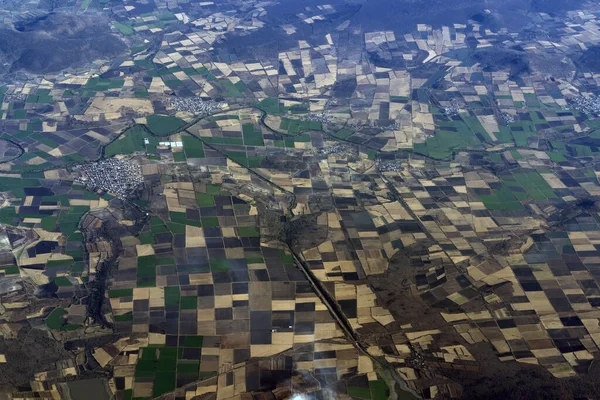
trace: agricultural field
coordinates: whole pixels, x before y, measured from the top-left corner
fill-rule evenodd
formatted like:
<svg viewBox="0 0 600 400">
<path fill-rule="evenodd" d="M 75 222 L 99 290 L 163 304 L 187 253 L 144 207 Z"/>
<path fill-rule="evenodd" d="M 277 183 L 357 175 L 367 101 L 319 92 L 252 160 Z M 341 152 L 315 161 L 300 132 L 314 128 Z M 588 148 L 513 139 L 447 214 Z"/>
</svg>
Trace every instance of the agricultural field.
<svg viewBox="0 0 600 400">
<path fill-rule="evenodd" d="M 547 182 L 536 171 L 528 172 L 520 171 L 498 176 L 500 179 L 499 187 L 493 189 L 491 195 L 482 195 L 480 198 L 488 209 L 493 210 L 513 210 L 522 208 L 522 202 L 526 201 L 543 202 L 557 197 Z"/>
<path fill-rule="evenodd" d="M 313 3 L 245 1 L 187 2 L 76 0 L 67 2 L 11 2 L 2 13 L 6 32 L 0 39 L 0 103 L 0 391 L 12 399 L 45 398 L 72 400 L 84 385 L 118 400 L 165 398 L 350 398 L 354 399 L 555 398 L 594 398 L 600 389 L 593 367 L 600 356 L 600 282 L 597 278 L 600 184 L 600 68 L 595 62 L 600 44 L 600 6 L 591 2 L 536 2 L 525 10 L 515 1 L 481 6 L 472 0 L 420 2 Z"/>
</svg>

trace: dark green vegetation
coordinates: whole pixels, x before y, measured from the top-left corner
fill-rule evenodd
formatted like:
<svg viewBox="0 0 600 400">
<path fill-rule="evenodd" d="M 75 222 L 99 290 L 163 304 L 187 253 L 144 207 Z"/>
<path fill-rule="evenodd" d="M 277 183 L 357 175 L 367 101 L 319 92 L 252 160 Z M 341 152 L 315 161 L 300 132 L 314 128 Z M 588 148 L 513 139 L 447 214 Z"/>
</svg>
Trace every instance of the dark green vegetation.
<svg viewBox="0 0 600 400">
<path fill-rule="evenodd" d="M 67 313 L 66 309 L 60 308 L 56 308 L 47 317 L 44 322 L 49 328 L 53 330 L 68 331 L 77 329 L 82 326 L 76 324 L 68 324 L 64 317 Z"/>
<path fill-rule="evenodd" d="M 501 183 L 499 189 L 493 189 L 491 195 L 483 195 L 479 197 L 488 209 L 493 210 L 518 210 L 522 208 L 522 202 L 529 201 L 544 201 L 556 197 L 553 190 L 539 173 L 535 171 L 518 171 L 500 175 Z"/>
<path fill-rule="evenodd" d="M 259 156 L 247 156 L 246 152 L 236 151 L 229 151 L 225 154 L 233 160 L 243 166 L 251 168 L 260 168 L 261 164 L 265 157 Z"/>
<path fill-rule="evenodd" d="M 425 143 L 418 143 L 414 145 L 414 151 L 419 153 L 424 154 L 436 159 L 447 159 L 452 155 L 454 151 L 466 148 L 482 148 L 482 141 L 490 141 L 489 137 L 475 116 L 464 115 L 462 119 L 448 121 L 440 118 L 440 113 L 433 115 L 437 117 L 435 134 L 427 139 Z"/>
<path fill-rule="evenodd" d="M 153 348 L 152 347 L 142 349 L 141 358 L 136 364 L 135 377 L 152 378 L 154 382 L 153 397 L 156 397 L 164 393 L 174 390 L 176 386 L 176 374 L 178 354 L 177 348 Z"/>
<path fill-rule="evenodd" d="M 193 137 L 188 135 L 183 135 L 182 139 L 185 155 L 188 158 L 204 158 L 204 149 L 203 145 L 201 141 Z"/>
<path fill-rule="evenodd" d="M 479 141 L 471 134 L 468 131 L 450 132 L 443 130 L 438 130 L 434 136 L 430 138 L 423 144 L 415 144 L 414 149 L 416 152 L 424 154 L 436 159 L 445 159 L 450 157 L 454 151 L 479 144 Z"/>
<path fill-rule="evenodd" d="M 228 97 L 241 97 L 242 93 L 245 89 L 245 84 L 241 81 L 235 84 L 228 80 L 222 80 L 218 82 L 223 86 L 223 87 L 226 91 L 225 96 Z"/>
<path fill-rule="evenodd" d="M 254 226 L 241 226 L 237 228 L 238 234 L 241 237 L 259 237 L 260 235 L 260 231 L 258 227 Z"/>
<path fill-rule="evenodd" d="M 111 298 L 128 297 L 133 296 L 133 289 L 112 289 L 114 290 L 110 290 L 109 295 L 110 299 Z"/>
<path fill-rule="evenodd" d="M 50 278 L 50 281 L 55 283 L 57 286 L 62 287 L 73 286 L 73 285 L 69 279 L 66 277 L 62 276 L 60 277 L 54 277 Z"/>
<path fill-rule="evenodd" d="M 125 23 L 117 21 L 112 25 L 120 32 L 120 33 L 126 36 L 134 33 L 134 31 L 130 24 Z"/>
<path fill-rule="evenodd" d="M 120 89 L 124 84 L 124 79 L 112 79 L 94 78 L 90 78 L 86 84 L 83 88 L 87 90 L 94 91 L 103 91 L 111 89 Z"/>
<path fill-rule="evenodd" d="M 137 287 L 154 287 L 156 283 L 156 267 L 158 263 L 155 255 L 149 255 L 147 256 L 138 257 L 137 282 Z"/>
<path fill-rule="evenodd" d="M 426 138 L 425 143 L 415 143 L 413 151 L 440 160 L 448 160 L 459 151 L 468 150 L 482 153 L 491 147 L 500 144 L 506 144 L 520 148 L 529 148 L 550 131 L 560 138 L 548 140 L 547 151 L 554 162 L 563 162 L 568 157 L 585 157 L 597 154 L 600 141 L 600 126 L 596 121 L 585 118 L 582 112 L 572 109 L 566 110 L 544 101 L 534 93 L 524 93 L 524 102 L 513 102 L 510 95 L 501 95 L 494 99 L 487 95 L 480 95 L 478 101 L 467 102 L 466 109 L 452 116 L 446 115 L 438 105 L 439 97 L 448 96 L 437 89 L 419 89 L 414 92 L 421 103 L 428 104 L 434 118 L 435 130 L 433 135 Z M 488 133 L 479 121 L 477 115 L 493 116 L 498 102 L 507 102 L 518 109 L 513 121 L 506 123 L 495 117 L 498 122 L 497 132 Z M 573 124 L 565 118 L 581 120 L 590 133 L 582 137 L 572 137 Z M 346 129 L 338 132 L 334 136 L 355 141 L 357 135 Z"/>
<path fill-rule="evenodd" d="M 177 381 L 182 378 L 188 381 L 193 381 L 202 377 L 208 377 L 217 373 L 212 371 L 206 372 L 200 372 L 200 360 L 188 357 L 185 350 L 200 349 L 203 344 L 203 336 L 188 335 L 184 337 L 184 340 L 180 343 L 180 347 L 149 347 L 141 349 L 141 356 L 136 365 L 135 374 L 136 378 L 144 378 L 149 379 L 154 383 L 153 388 L 153 396 L 155 397 L 175 389 L 177 385 Z"/>
<path fill-rule="evenodd" d="M 300 103 L 289 106 L 284 106 L 280 104 L 279 99 L 275 97 L 267 98 L 254 105 L 259 109 L 262 110 L 268 114 L 275 115 L 280 115 L 286 112 L 290 112 L 293 114 L 306 114 L 309 110 L 309 106 L 307 102 Z"/>
<path fill-rule="evenodd" d="M 90 210 L 90 206 L 71 206 L 68 212 L 61 212 L 59 219 L 60 228 L 62 233 L 68 236 L 74 233 L 78 228 L 78 224 L 83 215 Z"/>
<path fill-rule="evenodd" d="M 49 231 L 60 231 L 71 240 L 71 237 L 78 228 L 78 224 L 81 217 L 91 208 L 88 206 L 70 206 L 69 199 L 69 192 L 60 195 L 56 195 L 50 190 L 44 190 L 43 194 L 37 196 L 41 201 L 54 202 L 62 208 L 56 212 L 55 215 L 49 215 L 42 213 L 35 207 L 22 207 L 17 215 L 15 206 L 11 205 L 0 209 L 0 222 L 6 224 L 15 226 L 20 225 L 21 221 L 26 218 L 40 218 L 41 222 L 40 227 Z M 0 191 L 8 191 L 18 200 L 16 204 L 27 196 L 24 192 L 35 190 L 40 187 L 40 181 L 35 178 L 11 178 L 3 177 L 0 186 Z M 89 192 L 82 192 L 83 188 L 75 185 L 71 188 L 71 191 L 79 191 L 85 199 L 94 200 L 99 199 L 96 194 Z M 80 239 L 73 236 L 73 241 L 80 241 Z"/>
<path fill-rule="evenodd" d="M 266 98 L 257 104 L 257 107 L 262 110 L 269 114 L 274 115 L 278 115 L 282 112 L 282 108 L 279 103 L 279 99 L 277 98 Z"/>
<path fill-rule="evenodd" d="M 551 146 L 554 153 L 563 157 L 567 156 L 574 157 L 589 157 L 600 154 L 600 150 L 598 146 L 600 143 L 600 129 L 597 129 L 598 122 L 587 122 L 586 124 L 595 130 L 585 137 L 572 140 L 568 142 L 556 141 L 551 141 Z"/>
<path fill-rule="evenodd" d="M 123 133 L 122 136 L 108 145 L 105 150 L 105 156 L 110 157 L 117 154 L 128 154 L 139 151 L 146 151 L 150 153 L 155 153 L 159 140 L 151 135 L 144 129 L 140 126 L 136 126 Z M 151 144 L 145 145 L 144 139 L 148 139 Z"/>
<path fill-rule="evenodd" d="M 280 123 L 279 129 L 287 131 L 287 133 L 292 134 L 298 134 L 298 133 L 310 130 L 322 130 L 322 124 L 317 121 L 306 121 L 295 119 L 282 118 L 281 125 Z"/>
<path fill-rule="evenodd" d="M 242 126 L 243 132 L 244 144 L 248 146 L 264 146 L 263 136 L 261 130 L 256 128 L 253 124 L 245 124 Z"/>
<path fill-rule="evenodd" d="M 185 126 L 185 122 L 178 118 L 173 116 L 151 115 L 146 118 L 148 127 L 151 132 L 157 135 L 162 136 L 170 134 Z"/>
<path fill-rule="evenodd" d="M 355 387 L 349 386 L 347 389 L 348 394 L 354 398 L 361 399 L 384 400 L 389 398 L 389 389 L 386 384 L 384 380 L 378 380 L 374 381 L 369 381 L 369 387 Z"/>
</svg>

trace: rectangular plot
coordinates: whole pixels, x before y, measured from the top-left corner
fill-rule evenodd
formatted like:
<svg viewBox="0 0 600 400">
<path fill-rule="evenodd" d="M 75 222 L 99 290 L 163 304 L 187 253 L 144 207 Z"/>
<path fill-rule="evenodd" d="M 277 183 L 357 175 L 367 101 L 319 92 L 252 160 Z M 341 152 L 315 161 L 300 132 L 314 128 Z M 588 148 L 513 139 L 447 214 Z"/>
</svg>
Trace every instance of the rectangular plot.
<svg viewBox="0 0 600 400">
<path fill-rule="evenodd" d="M 202 142 L 196 138 L 185 134 L 182 138 L 182 142 L 186 158 L 204 158 L 204 148 Z"/>
</svg>

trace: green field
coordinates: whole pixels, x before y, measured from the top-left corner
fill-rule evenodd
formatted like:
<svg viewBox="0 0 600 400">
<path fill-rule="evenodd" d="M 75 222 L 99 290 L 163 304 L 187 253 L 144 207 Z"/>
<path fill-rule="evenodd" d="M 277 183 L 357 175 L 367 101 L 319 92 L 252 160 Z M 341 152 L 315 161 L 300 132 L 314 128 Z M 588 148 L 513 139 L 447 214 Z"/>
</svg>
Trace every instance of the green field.
<svg viewBox="0 0 600 400">
<path fill-rule="evenodd" d="M 83 215 L 89 211 L 90 207 L 88 206 L 73 206 L 69 208 L 69 212 L 61 212 L 59 216 L 58 224 L 62 233 L 68 236 L 72 234 L 78 230 L 78 226 L 79 222 Z"/>
<path fill-rule="evenodd" d="M 62 276 L 63 277 L 54 277 L 50 278 L 51 282 L 54 282 L 57 286 L 62 287 L 64 287 L 73 286 L 73 285 L 70 280 L 66 277 Z"/>
<path fill-rule="evenodd" d="M 20 272 L 19 267 L 15 266 L 9 266 L 7 267 L 2 267 L 0 268 L 0 272 L 4 273 L 6 275 L 13 275 L 20 274 Z"/>
<path fill-rule="evenodd" d="M 355 131 L 351 129 L 347 128 L 343 128 L 333 135 L 341 139 L 346 139 L 354 135 Z"/>
<path fill-rule="evenodd" d="M 264 146 L 264 142 L 261 130 L 256 128 L 253 124 L 247 124 L 242 125 L 244 144 L 247 146 Z"/>
<path fill-rule="evenodd" d="M 492 139 L 476 117 L 465 114 L 461 114 L 461 117 L 467 127 L 475 134 L 477 134 L 483 137 L 486 142 L 492 142 Z"/>
<path fill-rule="evenodd" d="M 112 298 L 129 297 L 133 296 L 133 289 L 113 289 L 109 291 L 109 297 Z"/>
<path fill-rule="evenodd" d="M 129 312 L 121 315 L 116 315 L 113 317 L 116 323 L 117 322 L 125 322 L 132 321 L 133 319 L 133 313 Z"/>
<path fill-rule="evenodd" d="M 599 148 L 600 140 L 600 130 L 595 130 L 584 139 L 578 139 L 572 142 L 568 143 L 560 141 L 550 141 L 553 151 L 552 153 L 562 156 L 581 157 L 590 157 L 596 155 L 600 152 Z M 595 126 L 594 124 L 588 122 L 587 124 Z M 554 156 L 553 160 L 556 161 L 557 156 Z M 561 159 L 557 162 L 564 161 L 564 160 Z"/>
<path fill-rule="evenodd" d="M 347 390 L 348 394 L 354 398 L 362 399 L 369 400 L 367 399 L 378 400 L 384 400 L 389 398 L 389 389 L 385 381 L 381 380 L 374 381 L 369 381 L 369 387 L 348 387 Z"/>
<path fill-rule="evenodd" d="M 480 199 L 489 210 L 500 210 L 504 211 L 515 210 L 519 210 L 523 207 L 520 203 L 508 188 L 503 184 L 499 190 L 493 190 L 493 193 L 490 195 L 484 195 L 480 196 Z"/>
<path fill-rule="evenodd" d="M 223 86 L 226 91 L 225 96 L 228 97 L 241 97 L 242 93 L 236 84 L 235 84 L 228 80 L 220 80 L 219 83 Z"/>
<path fill-rule="evenodd" d="M 212 121 L 231 120 L 239 120 L 239 116 L 235 115 L 218 115 L 208 118 L 208 120 Z"/>
<path fill-rule="evenodd" d="M 516 122 L 509 125 L 510 131 L 514 139 L 515 144 L 520 147 L 527 147 L 529 142 L 529 138 L 536 137 L 536 130 L 534 124 L 530 121 L 522 121 L 520 122 Z"/>
<path fill-rule="evenodd" d="M 196 193 L 197 201 L 199 207 L 210 207 L 215 205 L 215 203 L 214 196 L 210 194 L 206 193 Z"/>
<path fill-rule="evenodd" d="M 237 229 L 238 235 L 241 237 L 259 237 L 260 235 L 260 231 L 258 227 L 254 226 L 238 226 Z"/>
<path fill-rule="evenodd" d="M 129 154 L 140 151 L 146 151 L 149 153 L 155 153 L 159 142 L 158 138 L 154 137 L 147 132 L 141 126 L 135 126 L 124 133 L 117 139 L 108 145 L 105 150 L 105 156 L 110 157 L 119 154 Z M 148 145 L 144 144 L 144 139 L 149 141 Z"/>
<path fill-rule="evenodd" d="M 559 154 L 563 156 L 582 157 L 589 157 L 593 156 L 598 153 L 597 148 L 593 148 L 589 146 L 573 144 L 567 144 L 563 142 L 557 142 L 553 141 L 551 144 L 554 152 Z"/>
<path fill-rule="evenodd" d="M 305 131 L 314 130 L 322 130 L 322 126 L 321 122 L 315 121 L 307 121 L 295 119 L 282 118 L 279 128 L 286 131 L 290 134 L 297 134 Z"/>
<path fill-rule="evenodd" d="M 180 292 L 179 287 L 173 286 L 164 288 L 165 306 L 168 306 L 179 305 L 180 297 Z"/>
<path fill-rule="evenodd" d="M 143 348 L 141 356 L 136 365 L 135 374 L 136 378 L 152 378 L 154 383 L 153 388 L 153 397 L 157 397 L 164 393 L 169 392 L 175 389 L 176 385 L 177 356 L 178 358 L 177 348 Z"/>
<path fill-rule="evenodd" d="M 295 148 L 293 147 L 295 147 L 294 143 L 299 142 L 309 143 L 311 140 L 311 138 L 309 134 L 303 133 L 304 134 L 300 134 L 293 136 L 288 136 L 284 137 L 284 143 L 285 147 Z"/>
<path fill-rule="evenodd" d="M 481 142 L 476 135 L 476 132 L 483 136 L 480 131 L 484 129 L 478 121 L 473 121 L 474 118 L 466 118 L 469 123 L 469 125 L 463 121 L 445 121 L 436 123 L 436 130 L 433 136 L 428 138 L 425 143 L 418 143 L 414 145 L 414 151 L 431 157 L 437 159 L 448 159 L 452 155 L 454 151 L 469 147 L 474 148 L 482 148 Z M 484 137 L 490 138 L 486 134 Z"/>
<path fill-rule="evenodd" d="M 126 36 L 134 33 L 134 31 L 130 24 L 126 23 L 118 22 L 114 22 L 114 27 L 122 34 Z"/>
<path fill-rule="evenodd" d="M 56 229 L 56 225 L 57 219 L 55 216 L 48 216 L 43 218 L 42 217 L 41 225 L 42 229 L 43 229 L 50 232 L 54 231 Z"/>
<path fill-rule="evenodd" d="M 184 348 L 201 348 L 203 344 L 203 336 L 188 335 L 183 337 L 183 341 L 179 343 L 179 347 L 167 347 L 153 346 L 140 349 L 140 356 L 137 362 L 135 370 L 135 377 L 144 379 L 153 382 L 153 397 L 161 396 L 160 395 L 174 390 L 176 386 L 177 377 L 183 377 L 197 379 L 204 379 L 217 373 L 213 371 L 204 371 L 200 372 L 200 360 L 194 359 L 184 358 Z M 131 317 L 126 313 L 122 318 L 127 321 Z M 165 295 L 167 295 L 167 289 L 170 287 L 165 287 Z M 115 320 L 120 320 L 115 317 Z"/>
<path fill-rule="evenodd" d="M 197 301 L 198 303 L 198 296 L 181 296 L 180 301 L 180 308 L 183 310 L 187 310 L 196 309 L 198 306 Z"/>
<path fill-rule="evenodd" d="M 525 192 L 514 192 L 517 199 L 522 200 L 531 199 L 537 201 L 547 200 L 547 199 L 556 197 L 552 189 L 544 179 L 535 170 L 530 172 L 519 172 L 508 175 L 502 175 L 501 178 L 509 187 L 523 188 Z"/>
<path fill-rule="evenodd" d="M 245 151 L 226 151 L 225 153 L 227 157 L 243 166 L 250 168 L 260 168 L 261 164 L 265 157 L 259 156 L 254 156 L 248 157 Z"/>
<path fill-rule="evenodd" d="M 174 162 L 184 162 L 186 161 L 186 157 L 184 152 L 174 152 L 172 153 Z"/>
<path fill-rule="evenodd" d="M 14 110 L 13 114 L 13 118 L 16 119 L 25 119 L 27 114 L 27 110 L 23 109 L 18 109 L 20 110 Z"/>
<path fill-rule="evenodd" d="M 83 88 L 90 91 L 103 91 L 113 89 L 119 89 L 123 87 L 124 83 L 124 79 L 110 79 L 94 78 L 90 78 L 86 84 Z"/>
<path fill-rule="evenodd" d="M 220 226 L 218 217 L 213 217 L 209 216 L 207 217 L 201 217 L 202 225 L 202 226 L 207 227 L 218 227 Z"/>
<path fill-rule="evenodd" d="M 184 362 L 179 362 L 178 364 L 177 371 L 178 375 L 183 376 L 187 376 L 196 377 L 198 376 L 199 368 L 200 363 L 197 361 L 187 361 L 187 360 Z"/>
<path fill-rule="evenodd" d="M 285 264 L 294 264 L 294 257 L 290 254 L 288 254 L 282 249 L 279 250 L 279 254 L 281 261 Z"/>
<path fill-rule="evenodd" d="M 63 317 L 69 313 L 65 309 L 61 308 L 57 308 L 52 311 L 44 321 L 46 325 L 49 328 L 53 330 L 66 331 L 78 329 L 82 325 L 74 324 L 67 324 L 65 318 Z"/>
<path fill-rule="evenodd" d="M 227 259 L 221 259 L 213 258 L 209 260 L 210 266 L 212 271 L 229 271 L 230 267 L 229 263 Z"/>
<path fill-rule="evenodd" d="M 148 128 L 154 134 L 162 136 L 171 134 L 177 131 L 186 125 L 185 121 L 173 116 L 151 115 L 146 118 Z"/>
<path fill-rule="evenodd" d="M 0 181 L 0 191 L 11 191 L 15 197 L 20 198 L 25 196 L 24 192 L 24 188 L 29 187 L 35 187 L 40 186 L 40 182 L 36 179 L 27 179 L 15 178 L 3 177 Z"/>
<path fill-rule="evenodd" d="M 159 265 L 155 255 L 150 255 L 148 256 L 138 257 L 137 276 L 137 287 L 152 287 L 156 286 L 156 266 Z"/>
<path fill-rule="evenodd" d="M 522 209 L 522 201 L 532 200 L 537 201 L 542 201 L 556 197 L 552 189 L 540 174 L 535 171 L 523 171 L 504 174 L 500 176 L 502 183 L 500 189 L 496 190 L 490 195 L 484 195 L 480 196 L 481 200 L 489 210 L 499 210 L 503 211 L 518 210 Z"/>
<path fill-rule="evenodd" d="M 152 233 L 153 232 L 144 232 L 140 234 L 139 238 L 142 244 L 154 244 L 156 243 L 156 239 Z"/>
<path fill-rule="evenodd" d="M 269 114 L 274 115 L 278 115 L 282 112 L 282 108 L 280 107 L 279 100 L 278 98 L 266 98 L 257 104 L 256 107 L 264 111 Z"/>
<path fill-rule="evenodd" d="M 186 213 L 180 212 L 169 212 L 171 223 L 180 224 L 183 228 L 184 233 L 185 231 L 185 225 L 197 226 L 200 227 L 201 225 L 200 221 L 192 220 L 188 219 L 186 215 Z M 172 229 L 170 230 L 174 233 L 175 233 Z M 170 228 L 171 224 L 169 224 Z M 176 232 L 179 233 L 181 232 Z"/>
<path fill-rule="evenodd" d="M 243 138 L 218 137 L 202 137 L 202 141 L 203 141 L 209 144 L 219 144 L 234 145 L 238 145 L 242 146 L 243 144 Z"/>
</svg>

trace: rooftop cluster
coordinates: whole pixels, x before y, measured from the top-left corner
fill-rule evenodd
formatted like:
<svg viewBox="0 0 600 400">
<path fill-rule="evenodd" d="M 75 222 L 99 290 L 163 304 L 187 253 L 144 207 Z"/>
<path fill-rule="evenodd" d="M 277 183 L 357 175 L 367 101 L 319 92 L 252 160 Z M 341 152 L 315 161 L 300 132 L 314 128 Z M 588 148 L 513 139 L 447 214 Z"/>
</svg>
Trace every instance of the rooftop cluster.
<svg viewBox="0 0 600 400">
<path fill-rule="evenodd" d="M 175 96 L 171 96 L 166 99 L 166 104 L 175 109 L 176 112 L 185 112 L 190 113 L 195 115 L 204 114 L 209 114 L 222 108 L 223 104 L 219 102 L 208 101 L 204 101 L 199 97 L 187 97 L 189 98 Z"/>
<path fill-rule="evenodd" d="M 140 166 L 133 162 L 122 159 L 112 158 L 82 165 L 78 167 L 79 176 L 75 180 L 93 190 L 101 190 L 115 195 L 120 198 L 125 198 L 139 187 L 143 182 L 143 178 Z"/>
<path fill-rule="evenodd" d="M 593 113 L 595 114 L 600 113 L 600 97 L 594 96 L 579 96 L 572 100 L 572 108 L 577 109 L 575 110 L 581 111 L 588 114 Z"/>
</svg>

